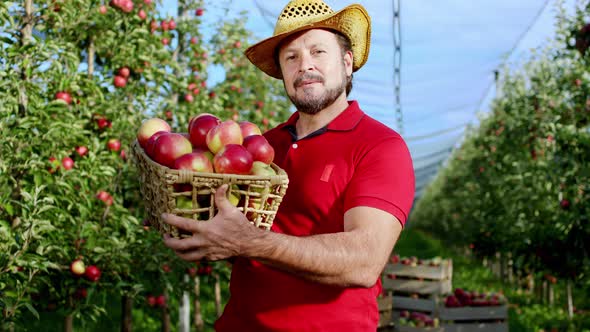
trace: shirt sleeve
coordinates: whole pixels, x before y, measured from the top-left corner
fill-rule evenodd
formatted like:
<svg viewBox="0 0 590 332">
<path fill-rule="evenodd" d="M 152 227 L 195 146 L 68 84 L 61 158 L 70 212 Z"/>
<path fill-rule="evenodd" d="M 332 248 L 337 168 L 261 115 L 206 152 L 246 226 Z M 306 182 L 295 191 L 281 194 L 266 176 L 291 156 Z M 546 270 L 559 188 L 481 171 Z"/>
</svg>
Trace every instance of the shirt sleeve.
<svg viewBox="0 0 590 332">
<path fill-rule="evenodd" d="M 415 178 L 411 156 L 406 144 L 401 137 L 391 137 L 369 148 L 356 164 L 354 174 L 346 190 L 344 205 L 345 211 L 353 207 L 366 206 L 376 208 L 388 212 L 397 218 L 400 222 L 404 226 L 413 203 L 415 192 Z"/>
</svg>

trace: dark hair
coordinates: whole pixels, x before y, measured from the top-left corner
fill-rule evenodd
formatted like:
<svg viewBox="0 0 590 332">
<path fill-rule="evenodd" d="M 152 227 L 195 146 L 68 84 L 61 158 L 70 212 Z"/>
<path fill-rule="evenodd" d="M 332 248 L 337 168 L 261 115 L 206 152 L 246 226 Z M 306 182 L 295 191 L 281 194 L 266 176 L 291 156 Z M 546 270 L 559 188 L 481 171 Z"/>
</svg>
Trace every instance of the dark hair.
<svg viewBox="0 0 590 332">
<path fill-rule="evenodd" d="M 337 38 L 337 41 L 341 49 L 342 57 L 348 51 L 352 52 L 352 46 L 350 40 L 344 35 L 338 31 L 334 30 L 328 30 L 335 34 Z M 276 65 L 280 69 L 279 51 L 283 43 L 283 41 L 276 46 L 273 56 Z M 353 86 L 352 82 L 353 78 L 353 73 L 347 78 L 346 93 L 347 97 L 351 91 Z"/>
</svg>

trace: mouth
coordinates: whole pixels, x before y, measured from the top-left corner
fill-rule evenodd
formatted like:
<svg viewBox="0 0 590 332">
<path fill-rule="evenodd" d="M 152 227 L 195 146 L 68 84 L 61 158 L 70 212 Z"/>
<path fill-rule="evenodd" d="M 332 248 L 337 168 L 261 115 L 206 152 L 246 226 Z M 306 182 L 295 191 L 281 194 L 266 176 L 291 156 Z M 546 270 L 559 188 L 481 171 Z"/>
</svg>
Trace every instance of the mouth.
<svg viewBox="0 0 590 332">
<path fill-rule="evenodd" d="M 323 83 L 323 81 L 320 77 L 316 76 L 310 77 L 313 75 L 309 75 L 305 76 L 305 75 L 295 80 L 294 84 L 295 88 L 304 87 L 312 85 L 318 83 Z"/>
</svg>

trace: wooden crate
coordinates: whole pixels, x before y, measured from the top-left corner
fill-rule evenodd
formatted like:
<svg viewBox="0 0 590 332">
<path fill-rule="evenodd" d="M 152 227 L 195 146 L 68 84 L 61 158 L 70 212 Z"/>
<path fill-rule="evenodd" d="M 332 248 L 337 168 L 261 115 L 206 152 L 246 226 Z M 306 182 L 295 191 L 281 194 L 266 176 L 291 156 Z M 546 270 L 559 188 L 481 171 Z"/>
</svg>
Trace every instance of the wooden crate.
<svg viewBox="0 0 590 332">
<path fill-rule="evenodd" d="M 440 265 L 436 266 L 422 265 L 407 265 L 399 263 L 392 264 L 392 263 L 386 265 L 382 274 L 382 278 L 383 288 L 394 293 L 418 294 L 423 295 L 440 295 L 452 292 L 452 260 L 443 260 Z M 390 278 L 391 275 L 395 275 L 395 279 Z"/>
<path fill-rule="evenodd" d="M 446 332 L 446 330 L 442 327 L 422 327 L 402 326 L 396 326 L 395 331 L 396 332 Z"/>
<path fill-rule="evenodd" d="M 379 320 L 378 327 L 380 331 L 387 331 L 387 327 L 393 326 L 393 299 L 391 295 L 382 296 L 377 298 L 378 307 L 379 311 Z"/>
<path fill-rule="evenodd" d="M 439 315 L 441 322 L 441 326 L 445 328 L 445 332 L 466 332 L 470 331 L 481 332 L 508 332 L 508 325 L 507 321 L 508 315 L 508 305 L 502 305 L 500 306 L 470 307 L 449 308 L 442 306 L 439 310 Z"/>
</svg>

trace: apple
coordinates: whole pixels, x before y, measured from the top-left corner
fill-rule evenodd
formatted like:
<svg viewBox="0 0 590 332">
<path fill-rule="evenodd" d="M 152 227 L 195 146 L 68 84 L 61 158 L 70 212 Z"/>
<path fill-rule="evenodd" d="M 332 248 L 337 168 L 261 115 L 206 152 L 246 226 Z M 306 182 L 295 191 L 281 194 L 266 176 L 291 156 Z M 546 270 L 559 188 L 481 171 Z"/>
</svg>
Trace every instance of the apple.
<svg viewBox="0 0 590 332">
<path fill-rule="evenodd" d="M 84 262 L 80 259 L 75 259 L 70 265 L 70 270 L 74 275 L 79 276 L 83 275 L 85 272 L 86 268 Z"/>
<path fill-rule="evenodd" d="M 104 15 L 105 14 L 106 14 L 108 9 L 107 8 L 105 5 L 101 5 L 99 9 L 99 12 Z"/>
<path fill-rule="evenodd" d="M 183 155 L 177 158 L 174 163 L 174 169 L 184 169 L 193 171 L 197 172 L 214 173 L 213 165 L 206 153 L 209 152 L 199 149 L 194 149 L 193 152 Z"/>
<path fill-rule="evenodd" d="M 271 176 L 276 175 L 276 172 L 270 165 L 260 161 L 253 161 L 253 162 L 250 174 L 260 176 Z"/>
<path fill-rule="evenodd" d="M 107 141 L 107 148 L 110 150 L 115 152 L 120 150 L 121 146 L 121 142 L 117 139 L 113 138 Z"/>
<path fill-rule="evenodd" d="M 171 30 L 175 30 L 177 26 L 176 22 L 172 19 L 168 22 L 169 29 Z"/>
<path fill-rule="evenodd" d="M 62 91 L 60 91 L 56 93 L 54 99 L 57 100 L 61 100 L 65 102 L 67 105 L 71 104 L 72 100 L 71 96 L 68 92 Z"/>
<path fill-rule="evenodd" d="M 147 16 L 146 12 L 142 9 L 138 12 L 138 16 L 141 20 L 145 20 L 147 17 Z"/>
<path fill-rule="evenodd" d="M 115 88 L 121 88 L 125 87 L 127 83 L 127 79 L 124 77 L 117 75 L 116 75 L 113 80 Z"/>
<path fill-rule="evenodd" d="M 196 16 L 202 16 L 204 12 L 204 9 L 202 8 L 197 8 L 195 12 Z"/>
<path fill-rule="evenodd" d="M 254 161 L 260 161 L 270 165 L 273 162 L 275 153 L 273 148 L 264 136 L 258 135 L 253 135 L 245 138 L 243 142 L 243 146 L 251 153 Z"/>
<path fill-rule="evenodd" d="M 79 299 L 83 299 L 87 297 L 88 293 L 86 288 L 80 287 L 76 289 L 75 294 L 74 293 L 75 298 Z"/>
<path fill-rule="evenodd" d="M 85 146 L 79 146 L 75 148 L 75 150 L 78 154 L 80 157 L 84 157 L 88 152 L 88 148 Z"/>
<path fill-rule="evenodd" d="M 156 297 L 156 305 L 160 306 L 161 307 L 165 307 L 166 305 L 166 297 L 163 295 L 158 295 L 160 296 Z"/>
<path fill-rule="evenodd" d="M 192 146 L 190 141 L 182 135 L 177 133 L 171 133 L 164 135 L 162 135 L 155 141 L 153 151 L 153 159 L 158 163 L 167 167 L 172 168 L 174 167 L 175 160 L 182 155 L 192 152 Z"/>
<path fill-rule="evenodd" d="M 232 120 L 226 120 L 211 129 L 207 134 L 206 139 L 207 147 L 212 153 L 216 154 L 225 146 L 229 144 L 233 144 L 240 145 L 243 143 L 243 139 L 240 127 L 238 123 Z"/>
<path fill-rule="evenodd" d="M 159 131 L 155 133 L 148 139 L 148 140 L 146 144 L 145 151 L 148 156 L 153 159 L 153 153 L 156 141 L 157 141 L 160 136 L 165 135 L 170 133 L 171 132 L 163 131 Z"/>
<path fill-rule="evenodd" d="M 124 66 L 124 67 L 119 68 L 118 72 L 117 72 L 119 76 L 120 76 L 126 79 L 130 76 L 130 69 L 128 67 Z"/>
<path fill-rule="evenodd" d="M 189 121 L 188 130 L 190 140 L 194 148 L 208 149 L 206 140 L 208 132 L 213 128 L 220 124 L 221 120 L 213 114 L 206 113 L 202 113 L 194 117 Z"/>
<path fill-rule="evenodd" d="M 85 271 L 85 277 L 89 280 L 93 282 L 94 282 L 98 281 L 101 275 L 101 272 L 99 268 L 93 265 L 91 265 L 87 267 Z"/>
<path fill-rule="evenodd" d="M 146 149 L 146 144 L 150 137 L 158 131 L 171 132 L 171 127 L 165 120 L 158 118 L 152 118 L 143 122 L 140 127 L 137 134 L 137 138 L 139 143 L 142 148 Z"/>
<path fill-rule="evenodd" d="M 244 146 L 237 144 L 226 144 L 214 157 L 213 164 L 216 173 L 245 175 L 249 174 L 253 164 L 253 160 L 252 155 L 248 152 Z"/>
<path fill-rule="evenodd" d="M 569 200 L 565 199 L 562 199 L 560 202 L 560 207 L 564 210 L 568 210 L 570 206 L 570 204 Z"/>
<path fill-rule="evenodd" d="M 154 307 L 156 304 L 156 297 L 152 295 L 148 295 L 146 298 L 147 302 L 150 307 Z"/>
<path fill-rule="evenodd" d="M 72 158 L 68 157 L 63 157 L 61 161 L 62 167 L 66 170 L 71 170 L 74 166 L 74 162 Z"/>
<path fill-rule="evenodd" d="M 252 135 L 262 135 L 261 131 L 257 125 L 251 122 L 247 121 L 240 121 L 239 124 L 243 138 L 245 138 Z"/>
</svg>

